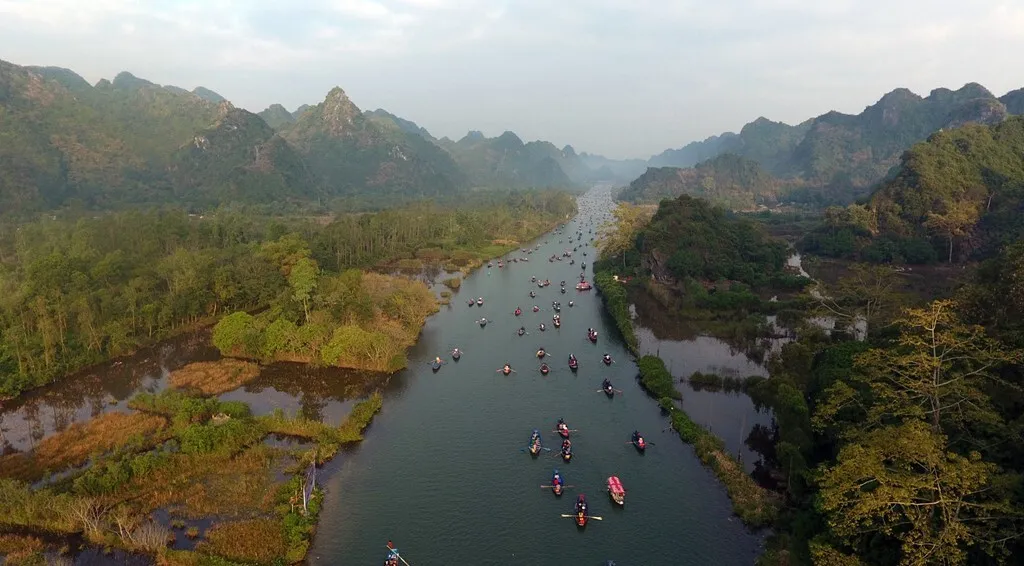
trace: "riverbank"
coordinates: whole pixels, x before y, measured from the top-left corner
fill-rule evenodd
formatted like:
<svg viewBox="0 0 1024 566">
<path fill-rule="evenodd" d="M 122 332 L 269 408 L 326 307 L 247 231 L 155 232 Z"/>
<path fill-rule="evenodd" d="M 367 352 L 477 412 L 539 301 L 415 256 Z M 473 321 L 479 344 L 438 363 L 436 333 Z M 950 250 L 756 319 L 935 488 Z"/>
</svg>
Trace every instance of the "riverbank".
<svg viewBox="0 0 1024 566">
<path fill-rule="evenodd" d="M 724 449 L 724 442 L 708 430 L 694 422 L 675 402 L 681 395 L 674 385 L 675 380 L 661 359 L 656 356 L 646 355 L 638 360 L 640 381 L 642 386 L 657 399 L 662 410 L 670 416 L 672 429 L 676 431 L 682 440 L 693 447 L 699 459 L 714 472 L 724 486 L 733 504 L 734 513 L 749 527 L 758 528 L 770 526 L 777 517 L 781 506 L 781 498 L 776 494 L 758 485 L 744 469 L 741 463 Z M 596 273 L 594 279 L 606 309 L 615 322 L 631 351 L 636 354 L 636 338 L 629 310 L 629 303 L 626 284 L 616 281 L 609 272 Z"/>
<path fill-rule="evenodd" d="M 134 397 L 130 414 L 113 413 L 51 437 L 34 452 L 0 457 L 0 476 L 37 480 L 44 470 L 54 478 L 33 486 L 9 479 L 0 480 L 0 516 L 5 527 L 48 532 L 65 537 L 81 536 L 90 544 L 153 556 L 166 565 L 297 563 L 305 559 L 324 492 L 315 481 L 315 466 L 330 460 L 343 445 L 361 441 L 363 432 L 383 405 L 379 391 L 356 405 L 338 428 L 280 411 L 257 418 L 246 404 L 169 392 Z M 3 541 L 3 546 L 28 565 L 54 549 L 54 544 L 31 535 Z M 267 442 L 272 438 L 290 438 L 291 443 Z"/>
</svg>

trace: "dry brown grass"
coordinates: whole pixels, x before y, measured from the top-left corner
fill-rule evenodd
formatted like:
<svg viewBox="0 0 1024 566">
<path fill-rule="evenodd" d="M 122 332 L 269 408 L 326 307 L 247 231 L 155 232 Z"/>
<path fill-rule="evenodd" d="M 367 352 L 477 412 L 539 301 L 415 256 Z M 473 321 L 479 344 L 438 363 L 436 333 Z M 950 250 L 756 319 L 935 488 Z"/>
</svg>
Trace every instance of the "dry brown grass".
<svg viewBox="0 0 1024 566">
<path fill-rule="evenodd" d="M 236 359 L 223 359 L 218 361 L 193 363 L 171 373 L 170 378 L 171 387 L 195 390 L 205 395 L 216 395 L 234 390 L 257 377 L 260 372 L 258 364 Z"/>
<path fill-rule="evenodd" d="M 45 548 L 43 541 L 35 537 L 9 534 L 7 535 L 0 535 L 0 555 L 6 555 L 6 559 L 3 563 L 11 566 L 45 564 L 45 560 L 42 554 Z"/>
<path fill-rule="evenodd" d="M 75 423 L 67 429 L 44 440 L 31 453 L 18 453 L 0 457 L 0 477 L 8 477 L 28 481 L 34 481 L 44 477 L 46 473 L 59 471 L 86 463 L 93 453 L 104 453 L 125 445 L 132 439 L 138 437 L 148 437 L 166 429 L 167 421 L 163 416 L 141 413 L 108 413 L 85 423 Z"/>
<path fill-rule="evenodd" d="M 274 451 L 268 447 L 256 446 L 234 457 L 212 454 L 194 455 L 177 455 L 165 466 L 153 471 L 140 480 L 134 480 L 122 491 L 148 510 L 163 508 L 174 508 L 180 513 L 190 518 L 200 518 L 214 515 L 229 517 L 249 517 L 266 513 L 273 509 L 275 490 L 272 471 Z"/>
<path fill-rule="evenodd" d="M 233 560 L 265 564 L 287 553 L 287 548 L 281 523 L 273 519 L 265 518 L 217 524 L 209 530 L 204 541 L 197 545 L 197 550 L 221 556 Z"/>
</svg>

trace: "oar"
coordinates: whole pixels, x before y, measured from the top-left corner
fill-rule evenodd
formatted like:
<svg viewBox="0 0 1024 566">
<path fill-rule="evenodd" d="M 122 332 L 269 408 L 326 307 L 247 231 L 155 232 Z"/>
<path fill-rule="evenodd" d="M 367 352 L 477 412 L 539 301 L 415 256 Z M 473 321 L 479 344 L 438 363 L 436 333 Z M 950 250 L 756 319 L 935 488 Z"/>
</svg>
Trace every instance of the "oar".
<svg viewBox="0 0 1024 566">
<path fill-rule="evenodd" d="M 552 488 L 556 486 L 551 485 L 542 485 L 539 487 L 544 488 Z M 562 487 L 563 489 L 575 487 L 574 485 L 563 485 Z"/>
<path fill-rule="evenodd" d="M 599 520 L 603 520 L 603 517 L 597 516 L 591 516 L 587 515 L 586 518 L 590 519 Z M 577 515 L 562 514 L 561 517 L 566 518 L 575 518 L 576 516 Z"/>
<path fill-rule="evenodd" d="M 385 547 L 390 550 L 394 551 L 394 553 L 406 566 L 410 566 L 408 562 L 396 551 L 390 547 Z"/>
<path fill-rule="evenodd" d="M 648 441 L 645 440 L 645 444 L 644 447 L 648 446 L 652 446 L 656 443 Z M 628 444 L 636 444 L 632 441 L 629 441 L 625 443 Z"/>
</svg>

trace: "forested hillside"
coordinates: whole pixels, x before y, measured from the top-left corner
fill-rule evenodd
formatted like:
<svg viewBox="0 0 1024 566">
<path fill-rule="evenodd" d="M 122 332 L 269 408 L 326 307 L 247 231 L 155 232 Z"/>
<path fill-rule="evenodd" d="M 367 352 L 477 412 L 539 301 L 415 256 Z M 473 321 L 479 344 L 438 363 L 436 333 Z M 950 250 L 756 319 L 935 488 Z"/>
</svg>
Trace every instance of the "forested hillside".
<svg viewBox="0 0 1024 566">
<path fill-rule="evenodd" d="M 715 204 L 735 209 L 750 209 L 758 205 L 772 205 L 778 202 L 783 184 L 754 161 L 734 154 L 723 154 L 690 168 L 670 167 L 650 168 L 620 193 L 617 198 L 624 201 L 639 203 L 657 203 L 664 199 L 686 195 L 703 198 Z"/>
<path fill-rule="evenodd" d="M 260 204 L 279 210 L 377 209 L 418 200 L 457 202 L 471 188 L 579 187 L 605 174 L 586 165 L 569 147 L 561 151 L 546 142 L 524 143 L 511 133 L 492 140 L 471 138 L 457 143 L 435 140 L 425 129 L 385 111 L 363 112 L 337 87 L 319 104 L 299 107 L 293 114 L 274 104 L 257 115 L 237 108 L 213 91 L 200 86 L 191 92 L 178 87 L 157 85 L 126 72 L 92 85 L 70 70 L 53 67 L 24 67 L 0 61 L 0 215 L 30 217 L 41 211 L 65 208 L 102 210 L 170 203 L 204 210 L 226 203 Z"/>
<path fill-rule="evenodd" d="M 892 178 L 880 186 L 867 203 L 828 211 L 825 225 L 806 237 L 801 245 L 805 250 L 827 256 L 860 258 L 871 261 L 920 263 L 940 260 L 950 262 L 991 256 L 1005 245 L 1019 240 L 1024 233 L 1020 213 L 1024 200 L 1024 117 L 1011 117 L 1004 122 L 991 126 L 971 124 L 937 133 L 904 154 L 901 165 Z"/>
<path fill-rule="evenodd" d="M 680 149 L 668 150 L 650 159 L 650 166 L 691 167 L 725 153 L 732 153 L 756 161 L 769 172 L 798 190 L 787 193 L 787 200 L 815 204 L 846 204 L 867 193 L 897 165 L 903 152 L 915 143 L 942 129 L 955 128 L 968 123 L 997 124 L 1009 115 L 1024 112 L 1024 102 L 1018 90 L 997 98 L 981 85 L 970 83 L 955 91 L 943 88 L 935 89 L 925 98 L 905 89 L 895 89 L 856 116 L 832 111 L 794 126 L 759 118 L 743 127 L 739 134 L 727 133 L 689 144 Z"/>
<path fill-rule="evenodd" d="M 304 305 L 290 267 L 301 258 L 312 273 L 340 274 L 351 268 L 368 269 L 430 249 L 430 258 L 443 258 L 456 271 L 544 232 L 575 210 L 574 199 L 564 192 L 477 193 L 461 207 L 443 208 L 428 205 L 373 214 L 343 215 L 326 224 L 303 219 L 278 219 L 221 209 L 200 217 L 180 210 L 122 212 L 62 220 L 46 219 L 23 225 L 0 224 L 0 400 L 116 355 L 124 354 L 226 312 L 255 309 L 275 303 L 275 317 L 301 326 L 309 309 L 325 308 L 317 302 L 329 292 L 324 288 Z M 311 332 L 330 333 L 332 327 L 308 326 L 302 335 L 311 340 Z"/>
</svg>

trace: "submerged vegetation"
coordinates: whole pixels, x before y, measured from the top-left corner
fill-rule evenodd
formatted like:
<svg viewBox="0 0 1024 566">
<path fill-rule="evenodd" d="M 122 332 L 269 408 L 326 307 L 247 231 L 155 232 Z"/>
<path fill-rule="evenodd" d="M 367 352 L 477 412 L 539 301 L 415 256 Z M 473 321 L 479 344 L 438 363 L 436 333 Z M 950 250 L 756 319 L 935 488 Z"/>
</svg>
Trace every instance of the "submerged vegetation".
<svg viewBox="0 0 1024 566">
<path fill-rule="evenodd" d="M 438 258 L 460 270 L 544 232 L 574 211 L 575 203 L 568 194 L 555 191 L 491 192 L 482 191 L 454 209 L 442 209 L 427 204 L 373 214 L 345 215 L 323 221 L 300 218 L 271 218 L 225 208 L 200 217 L 178 210 L 117 212 L 98 216 L 46 217 L 30 224 L 0 224 L 0 398 L 12 397 L 74 371 L 158 341 L 230 312 L 263 310 L 273 304 L 284 318 L 303 325 L 337 319 L 306 320 L 307 309 L 350 306 L 314 304 L 316 299 L 331 295 L 330 284 L 348 269 L 371 270 L 425 249 L 440 250 Z M 324 289 L 301 289 L 312 274 L 323 279 Z M 303 260 L 293 276 L 293 261 Z M 424 261 L 436 261 L 428 253 Z"/>
<path fill-rule="evenodd" d="M 382 405 L 379 392 L 355 406 L 343 424 L 338 427 L 278 413 L 254 418 L 245 404 L 194 397 L 171 389 L 159 395 L 137 395 L 130 404 L 137 412 L 126 414 L 113 413 L 52 436 L 32 453 L 7 456 L 0 462 L 0 525 L 33 531 L 82 536 L 93 544 L 155 555 L 162 564 L 275 564 L 300 562 L 306 554 L 322 498 L 320 488 L 306 483 L 310 466 L 330 459 L 342 444 L 361 440 L 361 433 Z M 34 489 L 19 479 L 19 458 L 31 460 L 31 470 L 61 472 L 87 462 L 87 466 Z M 0 548 L 16 556 L 41 553 L 41 546 L 29 538 L 0 538 Z M 284 449 L 269 447 L 260 441 L 274 432 L 312 441 L 312 448 Z M 214 524 L 202 534 L 196 529 L 181 530 L 188 520 L 210 519 Z M 174 548 L 177 536 L 200 540 L 192 552 Z M 56 454 L 47 445 L 62 447 Z"/>
</svg>

